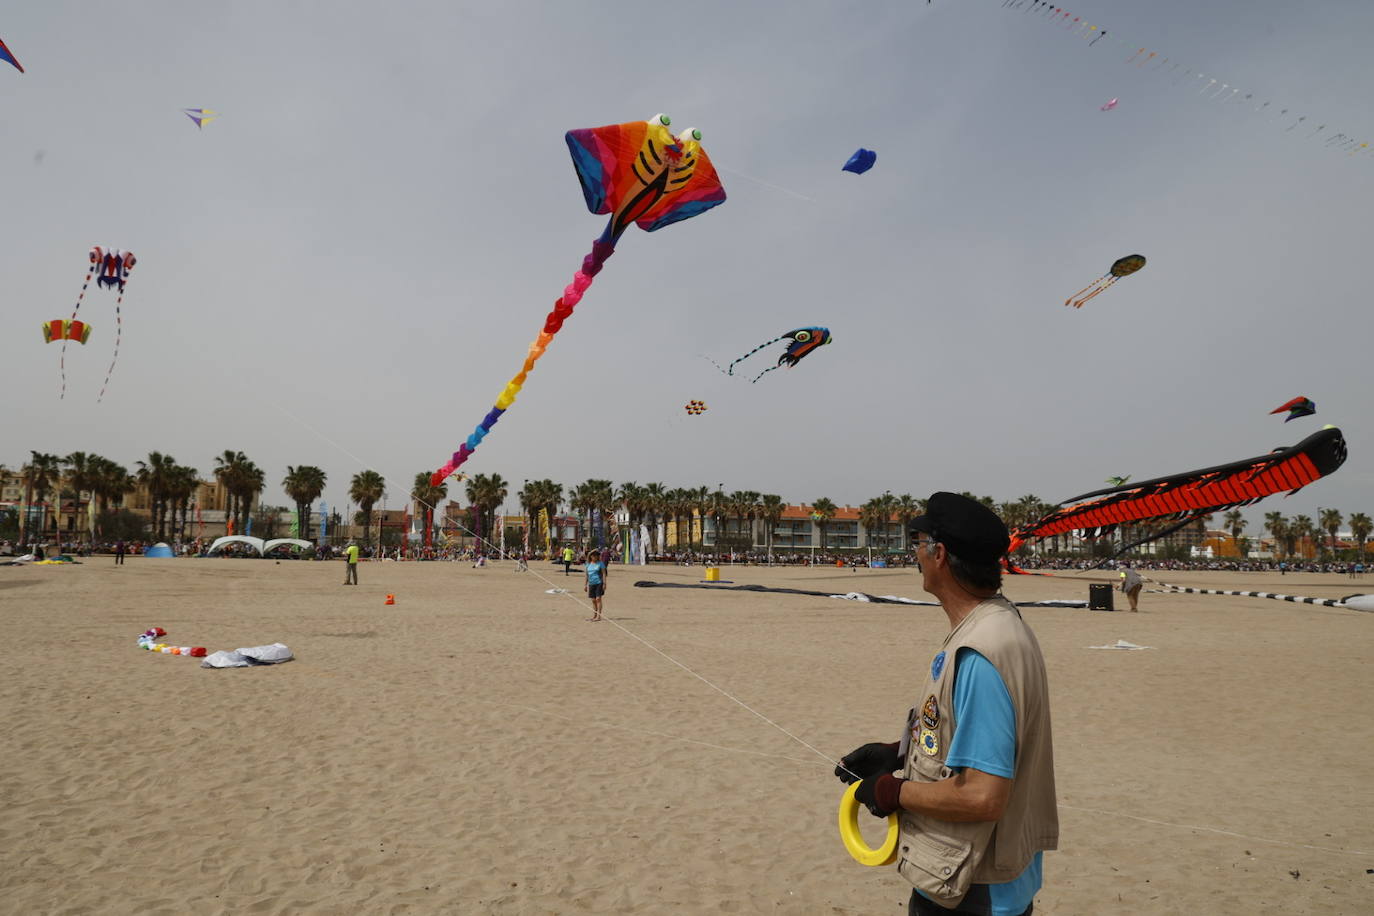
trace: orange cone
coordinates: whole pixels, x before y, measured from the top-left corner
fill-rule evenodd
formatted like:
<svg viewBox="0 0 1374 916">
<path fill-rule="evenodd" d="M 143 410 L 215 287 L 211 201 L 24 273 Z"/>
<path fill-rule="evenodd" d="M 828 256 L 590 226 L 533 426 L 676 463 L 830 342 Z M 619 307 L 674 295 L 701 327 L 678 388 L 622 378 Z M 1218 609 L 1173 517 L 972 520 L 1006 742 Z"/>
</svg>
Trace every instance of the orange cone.
<svg viewBox="0 0 1374 916">
<path fill-rule="evenodd" d="M 384 604 L 387 605 L 395 605 L 395 598 L 394 594 L 387 594 Z"/>
</svg>

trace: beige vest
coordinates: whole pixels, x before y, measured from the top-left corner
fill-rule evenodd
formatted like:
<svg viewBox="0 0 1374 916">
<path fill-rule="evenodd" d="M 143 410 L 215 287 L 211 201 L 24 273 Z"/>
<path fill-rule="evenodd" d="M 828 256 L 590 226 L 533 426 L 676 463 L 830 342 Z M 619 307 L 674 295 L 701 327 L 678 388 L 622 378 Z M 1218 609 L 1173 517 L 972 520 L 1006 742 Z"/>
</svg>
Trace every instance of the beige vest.
<svg viewBox="0 0 1374 916">
<path fill-rule="evenodd" d="M 1016 758 L 1012 792 L 1000 821 L 980 823 L 954 823 L 907 811 L 900 811 L 899 874 L 944 908 L 957 908 L 972 883 L 1003 883 L 1019 877 L 1037 851 L 1058 847 L 1058 824 L 1047 679 L 1039 643 L 1012 603 L 998 595 L 979 604 L 946 638 L 942 648 L 943 664 L 932 664 L 921 692 L 922 704 L 911 711 L 903 741 L 906 779 L 930 783 L 954 775 L 943 765 L 956 729 L 953 712 L 955 659 L 961 646 L 976 650 L 995 666 L 1008 689 L 1016 715 Z"/>
</svg>

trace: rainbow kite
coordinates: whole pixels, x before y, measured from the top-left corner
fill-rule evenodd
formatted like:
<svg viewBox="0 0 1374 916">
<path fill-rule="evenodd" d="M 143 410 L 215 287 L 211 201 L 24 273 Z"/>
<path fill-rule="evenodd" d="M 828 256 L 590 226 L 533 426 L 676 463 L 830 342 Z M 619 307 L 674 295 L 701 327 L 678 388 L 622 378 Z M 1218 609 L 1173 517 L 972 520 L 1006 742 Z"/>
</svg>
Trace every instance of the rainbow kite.
<svg viewBox="0 0 1374 916">
<path fill-rule="evenodd" d="M 700 143 L 701 132 L 691 127 L 675 137 L 669 130 L 670 118 L 662 113 L 649 120 L 570 131 L 565 136 L 589 211 L 596 214 L 610 214 L 609 223 L 547 317 L 542 331 L 529 347 L 522 369 L 508 382 L 491 409 L 445 465 L 432 474 L 432 485 L 439 485 L 466 461 L 516 398 L 533 367 L 609 258 L 622 235 L 633 222 L 648 232 L 697 215 L 724 202 L 726 195 L 716 172 Z"/>
</svg>

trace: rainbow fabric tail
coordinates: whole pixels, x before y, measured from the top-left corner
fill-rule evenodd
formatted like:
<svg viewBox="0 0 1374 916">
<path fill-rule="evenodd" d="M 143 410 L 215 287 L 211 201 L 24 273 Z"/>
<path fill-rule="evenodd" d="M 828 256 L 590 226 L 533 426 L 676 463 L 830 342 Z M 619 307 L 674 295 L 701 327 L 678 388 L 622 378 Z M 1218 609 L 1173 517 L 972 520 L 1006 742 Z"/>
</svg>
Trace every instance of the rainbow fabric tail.
<svg viewBox="0 0 1374 916">
<path fill-rule="evenodd" d="M 614 252 L 614 244 L 598 238 L 593 244 L 591 252 L 585 256 L 581 267 L 547 316 L 543 329 L 530 347 L 522 368 L 507 384 L 496 400 L 495 404 L 446 464 L 431 475 L 431 485 L 438 486 L 467 460 L 496 423 L 515 400 L 528 376 L 554 336 L 561 328 L 608 259 Z"/>
</svg>

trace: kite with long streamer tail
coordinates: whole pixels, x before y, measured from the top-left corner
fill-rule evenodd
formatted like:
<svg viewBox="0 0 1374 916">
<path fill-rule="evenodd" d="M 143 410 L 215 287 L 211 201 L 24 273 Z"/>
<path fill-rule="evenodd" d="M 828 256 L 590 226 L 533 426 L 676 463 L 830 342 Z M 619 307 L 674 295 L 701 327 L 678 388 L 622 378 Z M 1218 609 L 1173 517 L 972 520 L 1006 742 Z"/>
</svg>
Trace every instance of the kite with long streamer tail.
<svg viewBox="0 0 1374 916">
<path fill-rule="evenodd" d="M 802 359 L 821 346 L 831 343 L 833 337 L 827 327 L 809 327 L 796 329 L 780 336 L 764 342 L 730 363 L 725 370 L 727 375 L 733 375 L 734 366 L 766 347 L 785 339 L 792 341 L 778 359 L 776 364 L 762 371 L 751 381 L 756 382 L 766 374 L 785 365 L 789 368 L 796 366 Z"/>
<path fill-rule="evenodd" d="M 1081 308 L 1084 303 L 1098 295 L 1110 287 L 1122 277 L 1131 275 L 1145 266 L 1147 260 L 1143 255 L 1133 254 L 1122 257 L 1114 262 L 1108 272 L 1066 300 L 1065 305 Z"/>
<path fill-rule="evenodd" d="M 91 279 L 96 277 L 98 287 L 117 288 L 118 293 L 115 303 L 116 328 L 112 360 L 97 400 L 102 401 L 118 357 L 122 333 L 122 302 L 129 274 L 137 261 L 132 252 L 97 246 L 89 251 L 89 266 L 69 323 L 77 323 L 77 316 Z M 65 367 L 65 355 L 67 342 L 71 337 L 64 336 L 60 358 L 61 390 L 60 398 L 64 398 L 66 386 Z"/>
<path fill-rule="evenodd" d="M 662 113 L 649 120 L 569 131 L 565 137 L 590 212 L 611 215 L 606 227 L 547 317 L 542 331 L 529 347 L 522 369 L 508 382 L 491 409 L 446 464 L 431 476 L 436 486 L 466 461 L 516 398 L 533 367 L 609 258 L 622 234 L 634 223 L 651 232 L 697 215 L 724 202 L 726 196 L 718 175 L 700 144 L 701 132 L 691 127 L 675 137 L 669 129 L 670 119 Z"/>
<path fill-rule="evenodd" d="M 1090 492 L 1064 501 L 1060 506 L 1036 521 L 1020 526 L 1012 532 L 1009 554 L 1027 542 L 1077 531 L 1089 539 L 1106 535 L 1121 526 L 1170 521 L 1176 523 L 1121 548 L 1119 553 L 1166 535 L 1206 515 L 1228 509 L 1248 505 L 1273 494 L 1285 492 L 1291 495 L 1310 483 L 1334 472 L 1344 463 L 1348 452 L 1340 429 L 1330 425 L 1290 447 L 1279 448 L 1267 454 L 1227 464 Z"/>
</svg>

